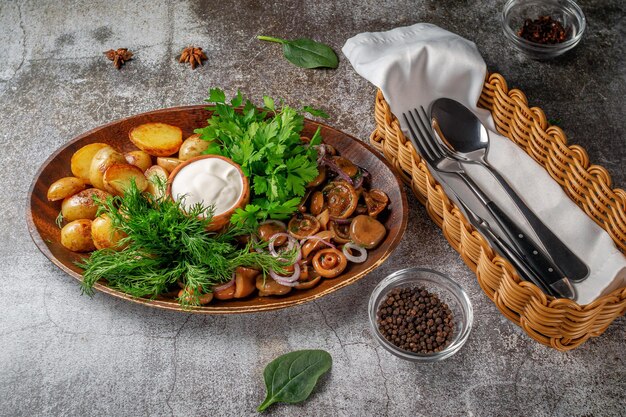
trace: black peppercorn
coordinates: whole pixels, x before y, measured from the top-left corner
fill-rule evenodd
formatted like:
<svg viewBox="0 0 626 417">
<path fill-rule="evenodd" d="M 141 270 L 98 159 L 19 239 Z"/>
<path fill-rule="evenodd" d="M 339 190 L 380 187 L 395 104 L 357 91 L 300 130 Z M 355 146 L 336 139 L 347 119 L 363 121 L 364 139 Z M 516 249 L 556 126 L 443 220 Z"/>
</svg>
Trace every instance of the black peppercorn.
<svg viewBox="0 0 626 417">
<path fill-rule="evenodd" d="M 444 349 L 452 340 L 454 324 L 452 313 L 448 305 L 440 300 L 437 295 L 429 293 L 424 287 L 396 288 L 388 292 L 377 313 L 378 330 L 390 342 L 401 349 L 416 353 L 427 354 L 438 352 Z"/>
</svg>

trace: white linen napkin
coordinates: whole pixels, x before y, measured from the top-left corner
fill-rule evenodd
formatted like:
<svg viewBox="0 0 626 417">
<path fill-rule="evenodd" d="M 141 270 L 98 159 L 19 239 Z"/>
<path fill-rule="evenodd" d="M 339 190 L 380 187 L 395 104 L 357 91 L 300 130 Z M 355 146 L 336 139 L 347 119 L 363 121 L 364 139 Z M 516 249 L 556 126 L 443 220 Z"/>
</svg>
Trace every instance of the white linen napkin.
<svg viewBox="0 0 626 417">
<path fill-rule="evenodd" d="M 607 293 L 626 285 L 626 258 L 616 247 L 608 234 L 584 213 L 565 193 L 543 168 L 514 143 L 495 132 L 493 120 L 489 111 L 476 107 L 485 80 L 486 66 L 474 43 L 432 24 L 421 23 L 410 26 L 398 28 L 385 32 L 359 34 L 348 40 L 342 50 L 358 74 L 382 90 L 384 96 L 392 111 L 399 119 L 403 132 L 409 134 L 401 114 L 421 105 L 427 108 L 433 100 L 443 97 L 453 98 L 470 108 L 490 130 L 490 147 L 487 159 L 512 186 L 536 214 L 566 245 L 588 265 L 591 274 L 580 283 L 572 283 L 576 290 L 578 303 L 584 305 Z M 487 193 L 504 210 L 528 233 L 535 234 L 496 180 L 483 167 L 465 164 L 466 171 Z M 463 200 L 482 217 L 488 218 L 488 212 L 471 196 L 462 195 Z M 445 180 L 451 184 L 461 180 L 446 176 Z M 497 225 L 493 221 L 489 224 L 497 230 Z"/>
</svg>

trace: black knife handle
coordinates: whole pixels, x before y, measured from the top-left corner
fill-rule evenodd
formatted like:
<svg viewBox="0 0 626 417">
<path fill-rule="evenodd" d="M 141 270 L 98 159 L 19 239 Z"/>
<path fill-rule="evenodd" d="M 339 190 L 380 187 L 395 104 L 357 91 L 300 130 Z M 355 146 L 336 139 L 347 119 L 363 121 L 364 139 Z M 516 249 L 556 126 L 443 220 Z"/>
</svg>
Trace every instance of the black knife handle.
<svg viewBox="0 0 626 417">
<path fill-rule="evenodd" d="M 589 267 L 551 231 L 535 214 L 525 203 L 516 192 L 501 175 L 494 168 L 489 169 L 515 203 L 517 207 L 529 223 L 538 237 L 556 264 L 562 265 L 562 270 L 566 272 L 569 280 L 580 281 L 586 278 L 589 273 Z"/>
<path fill-rule="evenodd" d="M 516 249 L 519 255 L 523 257 L 529 267 L 541 277 L 542 281 L 549 285 L 555 283 L 565 277 L 563 273 L 544 253 L 542 249 L 536 246 L 534 242 L 507 215 L 493 202 L 488 202 L 486 206 L 489 211 L 494 218 L 500 225 L 502 229 Z"/>
</svg>

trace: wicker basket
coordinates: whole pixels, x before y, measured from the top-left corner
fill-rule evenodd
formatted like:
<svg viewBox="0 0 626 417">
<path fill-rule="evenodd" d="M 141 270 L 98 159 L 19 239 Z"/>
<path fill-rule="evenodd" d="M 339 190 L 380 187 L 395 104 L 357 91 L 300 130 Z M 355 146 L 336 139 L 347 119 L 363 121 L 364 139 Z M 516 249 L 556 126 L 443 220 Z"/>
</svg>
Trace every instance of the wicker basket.
<svg viewBox="0 0 626 417">
<path fill-rule="evenodd" d="M 370 137 L 371 142 L 398 170 L 403 179 L 412 189 L 455 250 L 459 252 L 465 263 L 476 273 L 480 286 L 506 317 L 521 327 L 536 341 L 562 351 L 573 349 L 592 337 L 600 336 L 614 320 L 626 312 L 626 286 L 587 305 L 579 305 L 571 300 L 548 297 L 533 283 L 521 280 L 512 266 L 495 252 L 447 197 L 442 188 L 431 176 L 425 164 L 401 131 L 399 124 L 379 90 L 375 105 L 376 128 Z M 567 146 L 566 136 L 559 127 L 549 125 L 542 110 L 535 107 L 529 108 L 524 94 L 517 89 L 509 90 L 503 76 L 491 73 L 486 81 L 478 105 L 491 111 L 499 132 L 517 144 L 543 166 L 577 204 L 610 235 L 622 253 L 626 252 L 626 192 L 621 189 L 611 189 L 611 177 L 604 168 L 590 164 L 586 151 L 578 145 Z"/>
</svg>

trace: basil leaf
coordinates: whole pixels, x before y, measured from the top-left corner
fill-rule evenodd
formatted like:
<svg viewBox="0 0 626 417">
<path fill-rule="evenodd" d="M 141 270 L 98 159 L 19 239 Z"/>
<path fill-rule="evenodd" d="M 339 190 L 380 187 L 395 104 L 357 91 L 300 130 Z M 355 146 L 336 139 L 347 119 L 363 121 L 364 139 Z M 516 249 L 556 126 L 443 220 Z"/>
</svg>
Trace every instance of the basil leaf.
<svg viewBox="0 0 626 417">
<path fill-rule="evenodd" d="M 262 404 L 258 407 L 257 411 L 261 412 L 274 403 L 280 402 L 287 403 L 296 403 L 306 400 L 313 390 L 320 376 L 326 373 L 332 367 L 332 358 L 328 352 L 321 350 L 300 350 L 283 355 L 275 359 L 265 368 L 264 377 L 267 393 L 266 397 Z"/>
<path fill-rule="evenodd" d="M 293 40 L 287 40 L 265 36 L 258 36 L 259 40 L 281 43 L 283 46 L 283 51 L 284 57 L 295 65 L 304 68 L 337 68 L 338 64 L 338 58 L 334 51 L 328 45 L 305 38 Z"/>
<path fill-rule="evenodd" d="M 330 117 L 327 113 L 320 109 L 318 109 L 308 106 L 304 106 L 301 111 L 305 113 L 307 113 L 315 117 L 320 117 L 326 119 Z"/>
</svg>

